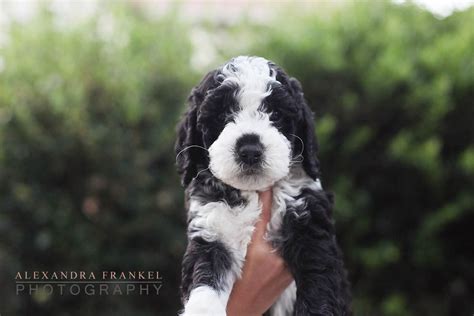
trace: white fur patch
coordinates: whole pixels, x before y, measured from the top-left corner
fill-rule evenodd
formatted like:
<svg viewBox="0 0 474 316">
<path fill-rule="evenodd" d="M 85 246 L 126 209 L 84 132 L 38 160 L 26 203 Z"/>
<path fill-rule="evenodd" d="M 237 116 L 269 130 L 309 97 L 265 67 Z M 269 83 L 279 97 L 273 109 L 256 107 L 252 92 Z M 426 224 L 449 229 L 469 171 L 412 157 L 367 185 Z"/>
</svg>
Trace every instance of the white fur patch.
<svg viewBox="0 0 474 316">
<path fill-rule="evenodd" d="M 270 95 L 271 91 L 268 87 L 270 82 L 277 82 L 276 77 L 276 73 L 270 69 L 268 60 L 260 57 L 239 56 L 234 59 L 223 67 L 222 72 L 225 77 L 224 83 L 229 82 L 239 85 L 239 92 L 237 96 L 237 99 L 241 108 L 256 111 L 265 97 Z"/>
<path fill-rule="evenodd" d="M 288 174 L 291 157 L 291 145 L 287 138 L 283 135 L 274 127 L 271 124 L 268 114 L 259 112 L 251 113 L 243 110 L 236 118 L 234 122 L 228 123 L 216 141 L 209 147 L 210 167 L 211 172 L 218 178 L 224 182 L 240 190 L 262 190 L 269 187 L 284 176 Z M 255 134 L 259 136 L 264 148 L 262 172 L 252 175 L 248 175 L 244 174 L 241 166 L 237 163 L 235 155 L 235 147 L 237 139 L 245 134 Z"/>
<path fill-rule="evenodd" d="M 212 202 L 202 205 L 202 202 L 191 198 L 189 211 L 193 218 L 189 224 L 190 231 L 196 230 L 197 232 L 190 235 L 190 238 L 201 237 L 207 241 L 214 241 L 218 240 L 224 243 L 231 253 L 234 261 L 233 270 L 236 277 L 240 277 L 241 268 L 245 259 L 248 244 L 251 238 L 255 224 L 259 217 L 261 210 L 261 206 L 256 192 L 247 191 L 240 194 L 247 200 L 247 204 L 234 207 L 230 207 L 226 202 Z"/>
<path fill-rule="evenodd" d="M 189 299 L 185 305 L 184 311 L 181 316 L 226 316 L 226 308 L 228 297 L 223 298 L 212 288 L 208 286 L 201 286 L 196 288 L 191 291 Z"/>
</svg>

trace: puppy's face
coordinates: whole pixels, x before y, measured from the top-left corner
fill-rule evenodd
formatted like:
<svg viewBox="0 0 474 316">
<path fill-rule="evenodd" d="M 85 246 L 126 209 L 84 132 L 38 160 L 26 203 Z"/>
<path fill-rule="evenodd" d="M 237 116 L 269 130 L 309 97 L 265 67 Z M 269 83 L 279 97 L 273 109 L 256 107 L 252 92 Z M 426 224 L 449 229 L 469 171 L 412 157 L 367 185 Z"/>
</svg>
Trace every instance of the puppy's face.
<svg viewBox="0 0 474 316">
<path fill-rule="evenodd" d="M 243 190 L 263 190 L 287 175 L 292 164 L 301 163 L 310 167 L 305 169 L 309 175 L 315 177 L 316 161 L 308 152 L 313 150 L 314 144 L 312 116 L 304 101 L 299 83 L 294 79 L 290 79 L 283 71 L 267 60 L 256 57 L 237 57 L 219 69 L 210 73 L 194 91 L 191 97 L 191 111 L 188 111 L 188 118 L 195 115 L 195 126 L 184 127 L 186 136 L 190 132 L 196 133 L 192 144 L 187 144 L 178 139 L 177 150 L 185 150 L 187 145 L 198 145 L 208 149 L 208 157 L 203 157 L 197 153 L 198 149 L 194 148 L 194 155 L 189 153 L 187 158 L 196 160 L 196 164 L 203 164 L 194 170 L 195 176 L 199 169 L 208 168 L 214 176 L 230 186 Z M 188 119 L 185 124 L 192 124 Z M 310 170 L 313 163 L 315 170 Z M 311 160 L 304 163 L 305 159 Z"/>
<path fill-rule="evenodd" d="M 292 158 L 292 144 L 295 124 L 294 119 L 298 113 L 286 88 L 276 78 L 277 73 L 266 60 L 258 58 L 251 59 L 242 57 L 235 59 L 224 66 L 221 73 L 216 76 L 221 85 L 216 89 L 209 92 L 208 101 L 201 108 L 201 113 L 198 122 L 205 134 L 209 136 L 205 144 L 209 146 L 210 171 L 218 178 L 224 182 L 236 188 L 244 190 L 260 190 L 270 186 L 275 182 L 287 175 Z M 279 100 L 274 100 L 277 95 Z"/>
</svg>

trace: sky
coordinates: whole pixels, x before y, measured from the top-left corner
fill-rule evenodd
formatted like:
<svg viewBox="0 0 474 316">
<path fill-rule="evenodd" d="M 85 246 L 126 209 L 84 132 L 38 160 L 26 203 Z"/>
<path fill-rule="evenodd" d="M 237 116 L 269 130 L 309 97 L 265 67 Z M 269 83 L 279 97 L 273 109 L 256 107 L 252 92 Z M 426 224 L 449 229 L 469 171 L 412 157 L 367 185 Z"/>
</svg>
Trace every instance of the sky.
<svg viewBox="0 0 474 316">
<path fill-rule="evenodd" d="M 415 0 L 414 2 L 423 7 L 427 9 L 433 13 L 439 16 L 444 17 L 448 16 L 456 10 L 463 10 L 473 5 L 474 5 L 474 0 Z M 392 2 L 399 3 L 404 3 L 408 1 L 404 0 L 395 0 Z"/>
<path fill-rule="evenodd" d="M 39 2 L 45 2 L 41 0 L 0 0 L 0 26 L 1 24 L 1 19 L 10 18 L 22 20 L 27 20 L 33 14 Z M 420 6 L 425 8 L 441 18 L 448 16 L 456 10 L 463 10 L 474 5 L 474 0 L 411 0 Z M 69 15 L 82 16 L 90 14 L 94 9 L 99 0 L 50 0 L 53 4 L 55 9 L 62 14 Z M 185 6 L 194 11 L 199 8 L 201 4 L 210 4 L 214 7 L 226 9 L 230 7 L 234 8 L 243 7 L 252 7 L 253 4 L 257 9 L 263 5 L 269 5 L 270 1 L 260 0 L 255 1 L 229 0 L 184 0 Z M 153 6 L 162 7 L 174 1 L 172 0 L 132 0 L 132 2 L 145 3 L 149 6 Z M 322 4 L 329 4 L 331 0 L 317 0 L 309 1 L 307 0 L 299 2 L 319 2 Z M 404 3 L 408 0 L 391 0 L 396 3 Z M 343 2 L 343 0 L 332 0 L 335 2 Z M 369 1 L 367 0 L 354 0 L 357 1 Z"/>
</svg>

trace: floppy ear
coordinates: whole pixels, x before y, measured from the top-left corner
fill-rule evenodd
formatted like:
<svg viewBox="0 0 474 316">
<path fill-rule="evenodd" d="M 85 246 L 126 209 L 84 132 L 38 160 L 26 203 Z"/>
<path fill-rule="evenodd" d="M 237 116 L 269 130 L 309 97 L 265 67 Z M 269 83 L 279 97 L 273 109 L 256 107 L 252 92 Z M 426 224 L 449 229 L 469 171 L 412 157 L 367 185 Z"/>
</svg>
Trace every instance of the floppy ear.
<svg viewBox="0 0 474 316">
<path fill-rule="evenodd" d="M 305 101 L 301 85 L 297 79 L 291 78 L 289 81 L 291 87 L 292 93 L 301 114 L 299 119 L 300 121 L 297 128 L 297 136 L 300 137 L 304 144 L 304 149 L 302 153 L 303 159 L 303 167 L 308 176 L 316 180 L 320 176 L 319 167 L 319 161 L 316 156 L 318 146 L 315 134 L 313 113 Z"/>
<path fill-rule="evenodd" d="M 206 95 L 207 91 L 214 88 L 216 84 L 215 75 L 216 71 L 212 71 L 207 74 L 198 86 L 194 87 L 188 99 L 188 108 L 182 120 L 178 125 L 177 134 L 177 140 L 175 144 L 175 148 L 177 168 L 181 178 L 181 183 L 186 188 L 201 169 L 207 168 L 209 162 L 206 150 L 198 147 L 203 147 L 203 139 L 201 131 L 197 128 L 197 119 L 200 107 Z"/>
</svg>

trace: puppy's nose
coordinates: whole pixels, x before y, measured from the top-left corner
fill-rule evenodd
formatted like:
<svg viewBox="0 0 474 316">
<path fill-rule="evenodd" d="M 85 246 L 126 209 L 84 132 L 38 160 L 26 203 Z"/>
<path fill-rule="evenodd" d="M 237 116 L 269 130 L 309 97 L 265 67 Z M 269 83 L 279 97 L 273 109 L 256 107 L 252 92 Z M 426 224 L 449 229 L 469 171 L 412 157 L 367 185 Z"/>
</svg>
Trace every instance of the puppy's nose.
<svg viewBox="0 0 474 316">
<path fill-rule="evenodd" d="M 238 151 L 239 156 L 241 161 L 246 164 L 250 165 L 259 163 L 261 161 L 262 153 L 263 155 L 262 149 L 260 146 L 252 144 L 248 144 L 240 147 Z"/>
<path fill-rule="evenodd" d="M 264 148 L 260 141 L 259 135 L 253 134 L 245 134 L 237 140 L 236 147 L 236 152 L 238 156 L 238 160 L 243 163 L 247 165 L 254 165 L 259 163 L 262 161 L 263 153 Z"/>
</svg>

